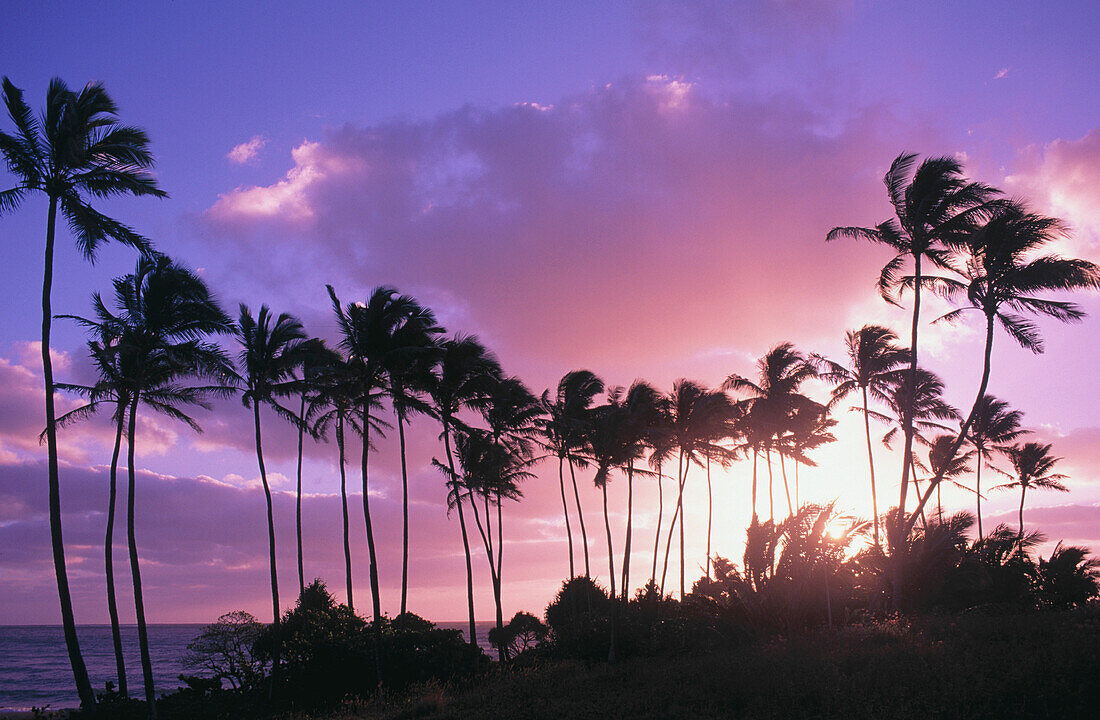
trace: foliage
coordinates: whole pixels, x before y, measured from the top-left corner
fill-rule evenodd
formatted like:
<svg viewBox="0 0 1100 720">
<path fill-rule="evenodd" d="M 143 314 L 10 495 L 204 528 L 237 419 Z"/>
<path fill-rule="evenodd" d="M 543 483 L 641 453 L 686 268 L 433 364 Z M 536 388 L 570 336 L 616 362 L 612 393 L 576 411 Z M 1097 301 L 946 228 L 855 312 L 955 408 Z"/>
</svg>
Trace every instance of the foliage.
<svg viewBox="0 0 1100 720">
<path fill-rule="evenodd" d="M 512 618 L 502 629 L 491 628 L 488 635 L 489 642 L 495 647 L 505 646 L 506 655 L 513 658 L 528 650 L 533 649 L 545 641 L 550 630 L 543 622 L 529 612 L 519 611 Z"/>
<path fill-rule="evenodd" d="M 234 611 L 221 615 L 215 623 L 205 626 L 197 637 L 187 645 L 187 653 L 182 663 L 189 670 L 206 674 L 216 681 L 219 688 L 225 680 L 234 689 L 256 687 L 264 675 L 266 665 L 257 654 L 255 646 L 264 631 L 264 625 L 248 612 Z"/>
</svg>

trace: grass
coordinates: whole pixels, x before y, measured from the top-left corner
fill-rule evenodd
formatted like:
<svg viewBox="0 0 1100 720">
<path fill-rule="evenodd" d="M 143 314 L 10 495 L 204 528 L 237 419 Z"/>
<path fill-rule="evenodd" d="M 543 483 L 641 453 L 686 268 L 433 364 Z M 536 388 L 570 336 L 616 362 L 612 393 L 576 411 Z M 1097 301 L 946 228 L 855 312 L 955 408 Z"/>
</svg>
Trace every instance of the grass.
<svg viewBox="0 0 1100 720">
<path fill-rule="evenodd" d="M 1100 716 L 1100 683 L 1095 682 L 1100 663 L 1100 607 L 1076 611 L 1021 614 L 972 614 L 855 626 L 709 654 L 661 658 L 635 658 L 612 665 L 561 661 L 503 671 L 467 686 L 427 685 L 401 696 L 350 704 L 324 720 L 368 720 L 488 718 L 530 719 L 551 718 L 739 718 L 764 720 L 774 718 L 900 718 L 1071 718 Z"/>
</svg>

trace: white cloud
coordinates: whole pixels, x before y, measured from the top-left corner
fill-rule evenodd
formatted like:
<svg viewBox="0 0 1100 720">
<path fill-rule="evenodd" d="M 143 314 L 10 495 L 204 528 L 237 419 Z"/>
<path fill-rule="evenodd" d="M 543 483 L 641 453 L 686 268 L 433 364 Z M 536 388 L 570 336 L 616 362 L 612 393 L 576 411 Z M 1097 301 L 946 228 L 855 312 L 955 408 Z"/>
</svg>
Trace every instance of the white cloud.
<svg viewBox="0 0 1100 720">
<path fill-rule="evenodd" d="M 246 142 L 236 145 L 226 156 L 230 162 L 239 165 L 247 164 L 257 158 L 260 150 L 266 145 L 267 139 L 261 135 L 255 135 Z"/>
<path fill-rule="evenodd" d="M 1006 67 L 999 70 L 995 75 L 993 79 L 997 80 L 1006 78 L 1009 74 L 1010 68 Z"/>
</svg>

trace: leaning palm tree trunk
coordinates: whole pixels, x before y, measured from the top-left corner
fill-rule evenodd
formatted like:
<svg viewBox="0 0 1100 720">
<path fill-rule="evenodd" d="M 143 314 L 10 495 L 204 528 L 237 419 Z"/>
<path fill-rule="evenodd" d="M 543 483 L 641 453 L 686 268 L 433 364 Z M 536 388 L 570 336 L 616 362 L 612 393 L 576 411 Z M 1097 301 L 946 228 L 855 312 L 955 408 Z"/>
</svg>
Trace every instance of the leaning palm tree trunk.
<svg viewBox="0 0 1100 720">
<path fill-rule="evenodd" d="M 127 528 L 129 555 L 133 585 L 134 598 L 139 641 L 140 657 L 142 667 L 144 691 L 146 701 L 148 718 L 156 719 L 155 692 L 144 607 L 142 587 L 136 537 L 135 518 L 136 475 L 135 461 L 136 416 L 141 391 L 140 383 L 134 389 L 131 403 L 127 434 L 128 446 L 128 487 L 127 510 Z"/>
<path fill-rule="evenodd" d="M 407 608 L 409 530 L 408 495 L 408 479 L 406 459 L 406 445 L 404 429 L 404 412 L 398 411 L 397 413 L 402 481 L 402 570 L 400 614 L 405 615 Z"/>
<path fill-rule="evenodd" d="M 109 484 L 109 500 L 104 550 L 108 607 L 111 624 L 112 639 L 115 656 L 119 693 L 124 697 L 128 697 L 128 690 L 117 605 L 113 561 L 114 529 L 117 494 L 117 471 L 124 426 L 126 403 L 120 402 L 117 409 L 116 435 L 111 460 Z"/>
<path fill-rule="evenodd" d="M 303 593 L 305 588 L 304 577 L 303 546 L 302 517 L 302 475 L 305 409 L 306 396 L 304 391 L 301 396 L 301 403 L 299 417 L 297 455 L 296 517 L 297 564 L 299 584 L 299 594 Z"/>
<path fill-rule="evenodd" d="M 559 456 L 559 483 L 563 509 L 563 514 L 568 541 L 569 563 L 569 578 L 575 577 L 575 568 L 573 544 L 564 482 L 564 457 Z"/>
<path fill-rule="evenodd" d="M 585 577 L 591 577 L 588 547 L 586 531 L 582 513 L 578 487 L 576 480 L 574 466 L 571 458 L 569 458 L 569 465 L 575 500 L 581 530 L 585 564 Z"/>
<path fill-rule="evenodd" d="M 603 501 L 603 511 L 608 552 L 610 593 L 611 598 L 617 597 L 615 574 L 615 566 L 613 554 L 613 547 L 611 530 L 609 520 L 607 501 L 606 480 L 601 486 L 602 497 Z"/>
<path fill-rule="evenodd" d="M 362 407 L 363 425 L 363 441 L 361 457 L 362 491 L 362 498 L 367 539 L 369 562 L 369 575 L 372 597 L 372 608 L 373 616 L 372 621 L 376 629 L 380 628 L 381 618 L 380 593 L 375 545 L 369 503 L 369 486 L 368 482 L 369 458 L 369 438 L 370 416 L 367 403 L 365 400 Z"/>
<path fill-rule="evenodd" d="M 345 461 L 345 447 L 344 424 L 343 417 L 337 418 L 336 435 L 338 449 L 341 485 L 342 521 L 344 557 L 345 561 L 345 576 L 347 605 L 349 609 L 354 610 L 352 570 L 352 564 L 349 533 L 349 512 L 348 508 Z"/>
<path fill-rule="evenodd" d="M 976 494 L 976 515 L 979 540 L 983 539 L 981 501 L 981 469 L 983 458 L 983 453 L 980 446 L 977 451 L 976 478 L 975 492 Z"/>
<path fill-rule="evenodd" d="M 48 459 L 48 497 L 51 540 L 53 559 L 64 632 L 69 658 L 82 707 L 89 710 L 95 707 L 95 697 L 79 646 L 66 569 L 62 528 L 57 442 L 55 422 L 54 385 L 50 352 L 50 341 L 52 314 L 51 299 L 53 252 L 56 222 L 57 198 L 50 196 L 44 263 L 42 302 L 41 352 L 45 395 L 46 432 Z"/>
<path fill-rule="evenodd" d="M 865 430 L 870 474 L 870 478 L 872 505 L 874 517 L 873 534 L 874 542 L 876 546 L 880 546 L 879 518 L 879 514 L 877 506 L 877 496 L 875 472 L 874 468 L 871 437 L 869 427 L 868 404 L 867 387 L 862 387 L 863 411 L 863 415 L 865 422 Z"/>
<path fill-rule="evenodd" d="M 1024 507 L 1027 485 L 1021 485 L 1021 499 L 1019 509 L 1019 538 L 1021 542 L 1024 535 Z"/>
<path fill-rule="evenodd" d="M 774 487 L 772 466 L 770 456 L 770 447 L 766 451 L 766 461 L 768 472 L 768 484 L 769 506 L 769 518 L 774 524 Z"/>
<path fill-rule="evenodd" d="M 778 452 L 779 456 L 781 471 L 789 514 L 788 513 L 788 518 L 794 515 L 788 480 L 785 469 L 784 453 Z"/>
<path fill-rule="evenodd" d="M 464 513 L 462 496 L 457 485 L 452 487 L 455 497 L 455 504 L 458 511 L 465 558 L 469 625 L 469 635 L 468 640 L 471 645 L 477 646 L 477 638 L 475 617 L 472 565 L 472 559 Z M 444 439 L 451 479 L 457 477 L 450 442 L 449 426 L 444 425 Z"/>
<path fill-rule="evenodd" d="M 712 528 L 712 509 L 713 505 L 712 498 L 712 488 L 710 466 L 710 458 L 708 453 L 706 466 L 707 476 L 707 524 L 706 563 L 706 575 L 708 579 L 710 578 L 711 566 L 711 550 Z"/>
<path fill-rule="evenodd" d="M 259 402 L 253 401 L 253 407 L 255 438 L 257 457 L 261 480 L 265 495 L 268 530 L 269 552 L 269 566 L 273 613 L 273 649 L 272 654 L 273 660 L 271 693 L 274 694 L 274 687 L 277 682 L 280 654 L 280 640 L 279 633 L 280 609 L 277 574 L 275 533 L 272 496 L 266 474 L 262 448 Z"/>
<path fill-rule="evenodd" d="M 624 554 L 623 559 L 621 588 L 622 592 L 622 598 L 625 602 L 628 598 L 631 552 L 632 528 L 632 501 L 633 489 L 632 485 L 633 475 L 633 462 L 631 461 L 627 467 L 627 481 L 628 485 L 627 506 L 627 520 L 624 545 Z"/>
<path fill-rule="evenodd" d="M 653 557 L 650 580 L 656 582 L 656 570 L 659 551 L 659 542 L 661 531 L 661 527 L 663 512 L 663 475 L 660 462 L 657 466 L 658 490 L 658 513 L 655 533 Z"/>
</svg>

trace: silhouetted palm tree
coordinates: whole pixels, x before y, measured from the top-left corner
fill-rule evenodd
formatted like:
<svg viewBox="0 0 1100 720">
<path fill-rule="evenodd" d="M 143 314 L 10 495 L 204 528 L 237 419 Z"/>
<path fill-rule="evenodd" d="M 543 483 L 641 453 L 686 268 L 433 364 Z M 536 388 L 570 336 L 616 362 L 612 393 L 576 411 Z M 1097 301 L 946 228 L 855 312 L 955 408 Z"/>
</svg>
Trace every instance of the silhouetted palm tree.
<svg viewBox="0 0 1100 720">
<path fill-rule="evenodd" d="M 436 415 L 442 426 L 442 436 L 447 457 L 448 497 L 453 499 L 454 506 L 458 511 L 466 565 L 467 592 L 469 623 L 469 643 L 477 645 L 474 603 L 471 554 L 463 506 L 463 495 L 456 483 L 457 476 L 450 437 L 454 431 L 464 432 L 469 428 L 458 416 L 462 410 L 482 411 L 489 400 L 494 383 L 501 379 L 502 372 L 498 360 L 474 336 L 460 336 L 442 342 L 440 360 L 434 370 L 434 379 L 429 389 Z"/>
<path fill-rule="evenodd" d="M 56 217 L 59 209 L 85 258 L 93 261 L 98 246 L 112 239 L 144 250 L 148 248 L 147 240 L 122 223 L 98 213 L 85 199 L 88 195 L 98 198 L 124 195 L 165 197 L 148 170 L 154 165 L 144 130 L 118 124 L 116 106 L 100 83 L 90 83 L 78 93 L 69 89 L 58 77 L 51 81 L 42 118 L 36 118 L 19 90 L 5 77 L 2 82 L 5 106 L 15 127 L 15 134 L 0 131 L 0 147 L 7 169 L 18 178 L 18 185 L 0 192 L 0 215 L 15 210 L 29 193 L 45 193 L 48 203 L 43 272 L 41 352 L 45 395 L 45 416 L 48 463 L 48 499 L 52 552 L 65 640 L 81 705 L 90 710 L 96 703 L 77 638 L 65 563 L 61 518 L 54 401 L 54 387 L 50 345 L 52 312 L 51 303 Z"/>
<path fill-rule="evenodd" d="M 651 427 L 648 442 L 651 449 L 649 464 L 657 476 L 658 498 L 658 512 L 655 530 L 651 574 L 649 578 L 650 584 L 656 586 L 656 572 L 659 554 L 659 544 L 663 514 L 663 467 L 671 458 L 675 449 L 675 438 L 673 430 L 669 396 L 659 393 L 656 401 L 654 421 Z"/>
<path fill-rule="evenodd" d="M 127 410 L 128 472 L 127 532 L 146 702 L 150 718 L 156 715 L 155 697 L 142 590 L 135 526 L 136 488 L 135 446 L 137 409 L 148 391 L 152 399 L 171 416 L 195 426 L 176 406 L 180 401 L 204 406 L 204 396 L 228 393 L 226 383 L 233 377 L 229 362 L 219 347 L 203 340 L 206 335 L 231 333 L 232 323 L 215 301 L 204 282 L 195 274 L 164 256 L 151 256 L 139 259 L 135 273 L 114 280 L 116 312 L 111 312 L 99 298 L 95 297 L 96 320 L 80 320 L 86 325 L 94 327 L 97 335 L 116 337 L 122 378 L 127 378 L 129 401 Z M 188 388 L 178 384 L 189 377 L 206 377 L 219 381 L 220 385 Z"/>
<path fill-rule="evenodd" d="M 622 447 L 628 484 L 627 509 L 627 522 L 625 532 L 621 590 L 624 602 L 629 596 L 630 565 L 632 550 L 633 482 L 635 474 L 643 471 L 636 467 L 636 463 L 644 454 L 647 447 L 653 447 L 660 430 L 662 397 L 660 393 L 650 384 L 637 379 L 627 391 L 622 403 L 625 414 L 625 422 L 621 425 L 622 437 Z"/>
<path fill-rule="evenodd" d="M 343 546 L 345 565 L 346 605 L 354 610 L 352 562 L 349 533 L 350 527 L 347 494 L 345 429 L 349 426 L 362 436 L 362 430 L 357 423 L 356 417 L 359 409 L 356 380 L 344 359 L 336 351 L 329 351 L 329 361 L 317 370 L 316 390 L 310 409 L 311 416 L 316 415 L 315 432 L 321 436 L 325 435 L 329 426 L 334 425 L 337 444 L 340 478 Z"/>
<path fill-rule="evenodd" d="M 1067 478 L 1066 474 L 1052 473 L 1053 467 L 1062 459 L 1051 455 L 1051 445 L 1037 442 L 1028 442 L 1006 448 L 1006 452 L 1012 463 L 1016 476 L 1014 480 L 1001 486 L 1006 489 L 1021 488 L 1021 499 L 1019 509 L 1019 532 L 1021 539 L 1024 535 L 1023 513 L 1026 493 L 1029 488 L 1046 489 L 1062 492 L 1069 491 L 1060 481 Z"/>
<path fill-rule="evenodd" d="M 770 518 L 774 521 L 774 507 L 771 478 L 770 453 L 775 446 L 775 442 L 786 430 L 790 416 L 800 407 L 814 402 L 798 392 L 802 383 L 816 375 L 816 370 L 810 362 L 787 341 L 772 348 L 757 363 L 759 378 L 756 382 L 737 374 L 729 375 L 722 386 L 724 390 L 732 390 L 748 394 L 748 398 L 738 404 L 742 412 L 748 415 L 746 434 L 765 450 L 769 469 Z M 793 513 L 789 489 L 786 488 L 789 513 Z"/>
<path fill-rule="evenodd" d="M 306 590 L 305 580 L 303 548 L 302 511 L 302 480 L 304 437 L 309 427 L 307 420 L 307 403 L 311 395 L 315 395 L 318 389 L 317 384 L 318 375 L 331 361 L 332 351 L 324 346 L 324 340 L 313 338 L 305 342 L 300 350 L 302 357 L 302 377 L 299 389 L 300 405 L 297 424 L 298 431 L 296 478 L 296 536 L 297 564 L 299 583 L 299 596 Z"/>
<path fill-rule="evenodd" d="M 835 227 L 828 233 L 826 241 L 844 237 L 867 240 L 887 245 L 897 254 L 881 270 L 878 287 L 882 297 L 892 304 L 898 303 L 890 294 L 908 286 L 914 294 L 909 355 L 910 384 L 915 386 L 918 363 L 918 332 L 922 288 L 935 286 L 939 279 L 926 280 L 921 264 L 927 260 L 940 267 L 947 267 L 947 247 L 957 245 L 987 214 L 990 201 L 998 192 L 983 184 L 967 181 L 957 160 L 947 157 L 927 158 L 913 171 L 918 155 L 904 153 L 895 158 L 884 178 L 888 196 L 897 216 L 872 227 Z M 903 458 L 911 457 L 913 440 L 912 413 L 903 413 L 903 430 L 904 439 Z M 910 463 L 903 462 L 899 506 L 905 512 Z M 900 277 L 901 268 L 910 258 L 913 264 L 913 275 L 907 278 Z"/>
<path fill-rule="evenodd" d="M 935 437 L 929 446 L 928 453 L 929 468 L 934 477 L 939 477 L 941 481 L 937 486 L 937 515 L 942 518 L 942 498 L 939 491 L 943 481 L 949 481 L 961 488 L 968 490 L 970 489 L 958 482 L 957 478 L 972 471 L 968 463 L 977 454 L 973 451 L 951 454 L 956 438 L 953 434 L 945 434 Z"/>
<path fill-rule="evenodd" d="M 991 451 L 997 450 L 1028 432 L 1019 426 L 1023 415 L 1020 411 L 1010 409 L 1008 403 L 985 393 L 979 401 L 977 411 L 967 437 L 968 442 L 973 446 L 977 454 L 975 491 L 977 507 L 976 514 L 979 540 L 983 537 L 981 505 L 981 471 L 983 462 Z"/>
<path fill-rule="evenodd" d="M 374 289 L 367 303 L 352 303 L 343 307 L 332 286 L 327 286 L 342 337 L 340 345 L 346 352 L 357 404 L 359 408 L 359 424 L 363 439 L 361 460 L 362 492 L 368 551 L 374 630 L 381 631 L 381 608 L 376 549 L 369 503 L 369 452 L 371 448 L 371 431 L 380 432 L 380 423 L 372 414 L 386 389 L 387 356 L 395 350 L 393 340 L 394 334 L 419 307 L 413 298 L 398 294 L 394 287 L 382 286 Z"/>
<path fill-rule="evenodd" d="M 965 271 L 966 283 L 952 282 L 944 284 L 951 293 L 965 290 L 970 306 L 947 313 L 940 320 L 954 320 L 967 310 L 980 310 L 987 319 L 982 379 L 973 405 L 953 446 L 955 453 L 968 435 L 987 388 L 990 375 L 995 320 L 1021 346 L 1035 353 L 1042 353 L 1043 345 L 1036 325 L 1018 313 L 1045 315 L 1066 322 L 1078 322 L 1086 315 L 1077 304 L 1034 297 L 1039 292 L 1100 288 L 1100 268 L 1088 261 L 1048 255 L 1034 256 L 1066 231 L 1061 221 L 1028 212 L 1019 202 L 998 203 L 989 221 L 965 237 L 951 239 L 957 246 L 964 247 L 968 254 Z M 924 505 L 940 478 L 935 478 L 919 504 Z"/>
<path fill-rule="evenodd" d="M 412 301 L 407 306 L 405 316 L 394 328 L 388 339 L 388 350 L 380 356 L 387 381 L 387 390 L 397 420 L 402 481 L 402 569 L 400 615 L 407 612 L 409 526 L 408 513 L 408 480 L 405 433 L 404 428 L 412 413 L 432 413 L 432 408 L 420 398 L 430 387 L 433 377 L 432 372 L 440 354 L 435 337 L 445 331 L 438 326 L 432 311 Z"/>
<path fill-rule="evenodd" d="M 868 413 L 868 396 L 884 402 L 887 385 L 892 381 L 896 382 L 900 367 L 908 361 L 908 352 L 896 345 L 897 335 L 890 329 L 875 325 L 865 325 L 857 331 L 847 331 L 845 342 L 850 362 L 844 366 L 815 354 L 812 359 L 822 371 L 819 376 L 824 380 L 834 385 L 830 405 L 834 405 L 849 394 L 858 390 L 861 394 L 867 446 L 874 525 L 873 537 L 876 545 L 880 545 L 879 518 L 875 473 Z"/>
<path fill-rule="evenodd" d="M 590 576 L 590 567 L 586 529 L 583 518 L 574 466 L 583 460 L 577 453 L 583 445 L 586 431 L 587 413 L 595 397 L 604 391 L 604 382 L 589 370 L 575 370 L 564 375 L 558 384 L 555 396 L 552 400 L 548 389 L 544 391 L 540 400 L 544 417 L 540 425 L 543 446 L 559 459 L 559 482 L 569 547 L 570 577 L 575 576 L 573 545 L 564 484 L 564 465 L 568 462 L 582 537 L 586 577 Z"/>
</svg>

